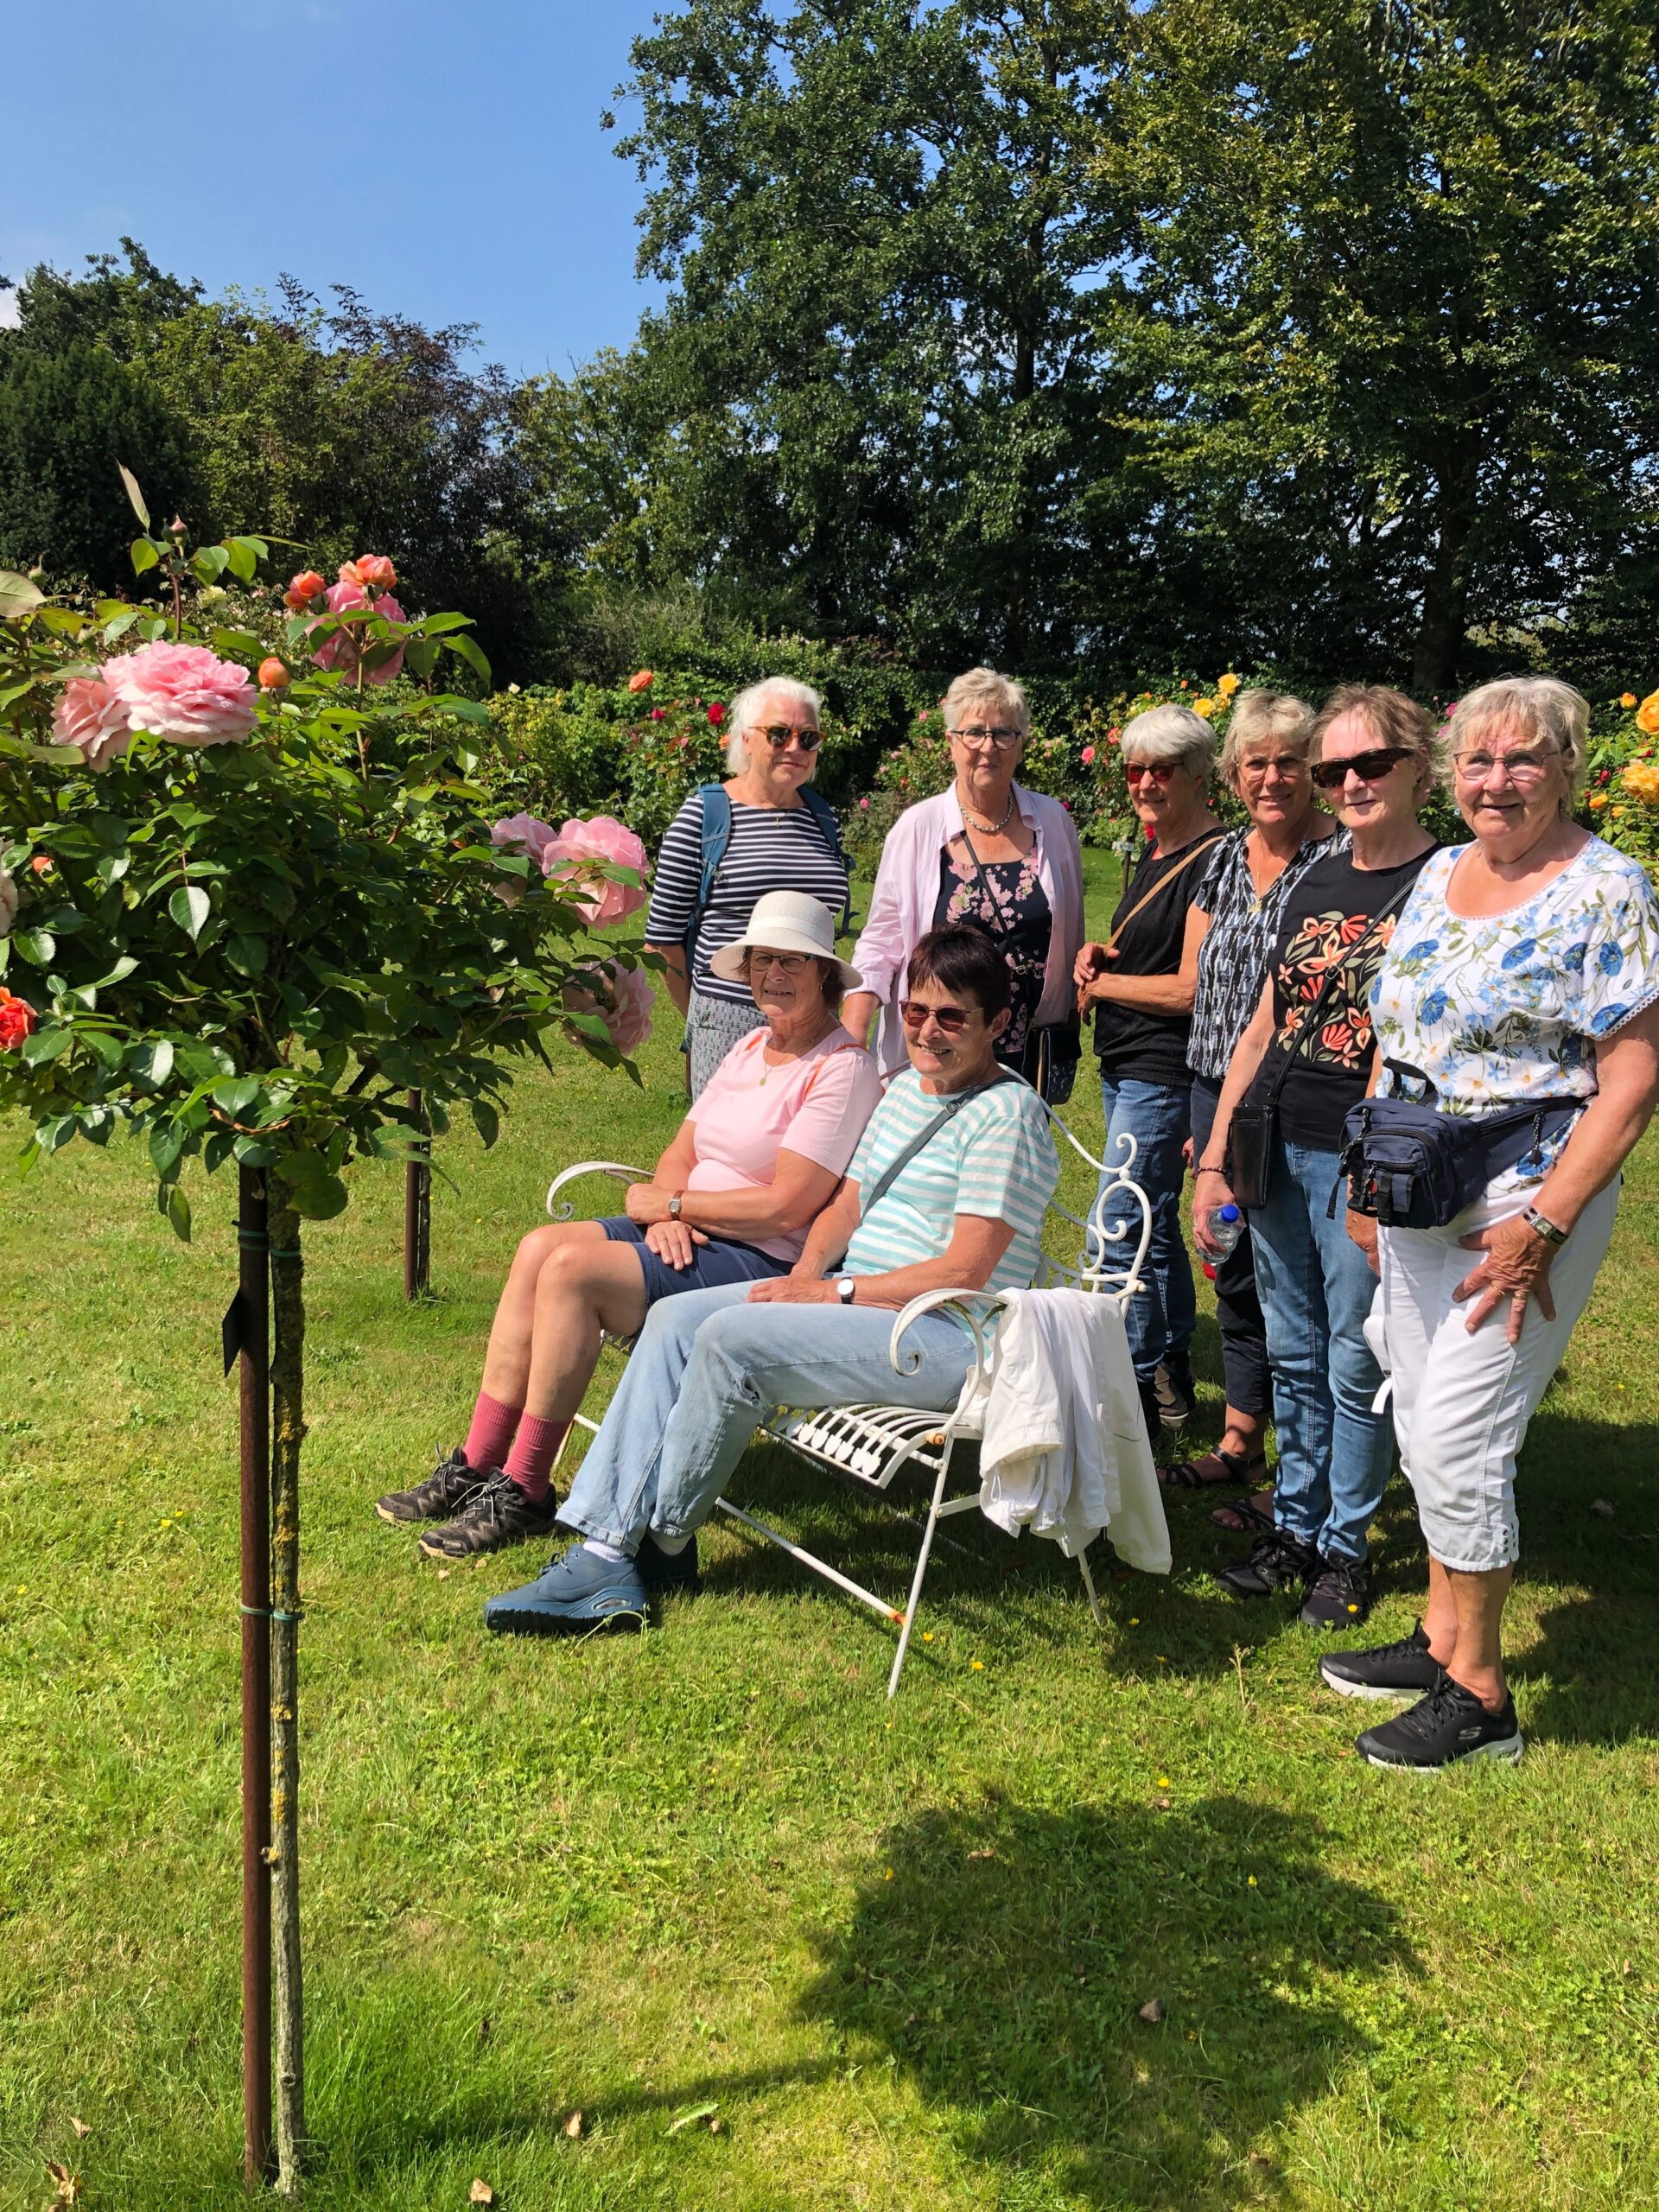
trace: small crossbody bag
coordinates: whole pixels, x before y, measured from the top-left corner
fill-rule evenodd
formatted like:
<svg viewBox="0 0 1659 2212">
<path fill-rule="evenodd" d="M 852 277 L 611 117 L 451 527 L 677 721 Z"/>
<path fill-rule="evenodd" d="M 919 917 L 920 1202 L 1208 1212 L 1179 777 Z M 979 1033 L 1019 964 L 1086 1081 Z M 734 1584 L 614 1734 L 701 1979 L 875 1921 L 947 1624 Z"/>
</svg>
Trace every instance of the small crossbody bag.
<svg viewBox="0 0 1659 2212">
<path fill-rule="evenodd" d="M 1342 979 L 1357 957 L 1370 947 L 1382 925 L 1398 912 L 1409 895 L 1414 883 L 1407 883 L 1391 898 L 1372 919 L 1365 931 L 1327 971 L 1320 991 L 1287 1049 L 1266 1099 L 1259 1105 L 1236 1105 L 1229 1128 L 1227 1151 L 1227 1179 L 1240 1208 L 1258 1208 L 1266 1203 L 1277 1129 L 1279 1096 L 1300 1053 L 1318 1031 L 1325 1012 Z"/>
</svg>

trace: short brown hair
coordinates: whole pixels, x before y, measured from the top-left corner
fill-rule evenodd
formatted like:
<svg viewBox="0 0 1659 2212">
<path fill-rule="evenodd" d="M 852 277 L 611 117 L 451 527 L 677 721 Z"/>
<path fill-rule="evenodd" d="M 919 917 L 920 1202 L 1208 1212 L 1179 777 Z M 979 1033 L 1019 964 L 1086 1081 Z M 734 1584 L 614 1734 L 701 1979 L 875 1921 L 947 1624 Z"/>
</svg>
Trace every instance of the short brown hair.
<svg viewBox="0 0 1659 2212">
<path fill-rule="evenodd" d="M 1338 686 L 1328 696 L 1312 721 L 1310 758 L 1321 760 L 1324 736 L 1335 721 L 1350 713 L 1360 713 L 1370 727 L 1379 746 L 1401 747 L 1419 756 L 1425 790 L 1438 765 L 1434 726 L 1426 709 L 1402 691 L 1387 686 L 1352 683 Z"/>
<path fill-rule="evenodd" d="M 972 996 L 987 1022 L 1012 1005 L 1011 984 L 1006 957 L 987 931 L 974 924 L 944 925 L 923 935 L 912 951 L 906 968 L 906 986 L 912 989 L 929 981 L 947 990 Z"/>
</svg>

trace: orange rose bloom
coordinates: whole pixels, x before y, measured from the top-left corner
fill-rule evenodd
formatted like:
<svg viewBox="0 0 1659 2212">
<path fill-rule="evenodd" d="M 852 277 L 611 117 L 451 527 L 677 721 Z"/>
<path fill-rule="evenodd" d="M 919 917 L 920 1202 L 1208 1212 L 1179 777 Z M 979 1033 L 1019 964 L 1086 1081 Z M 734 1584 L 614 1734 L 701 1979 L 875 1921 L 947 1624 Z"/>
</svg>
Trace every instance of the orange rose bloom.
<svg viewBox="0 0 1659 2212">
<path fill-rule="evenodd" d="M 378 556 L 359 556 L 353 565 L 357 580 L 366 588 L 380 591 L 390 589 L 397 582 L 395 568 L 391 557 Z"/>
<path fill-rule="evenodd" d="M 325 580 L 316 571 L 306 571 L 296 575 L 283 594 L 284 604 L 296 612 L 306 611 L 326 590 Z"/>
<path fill-rule="evenodd" d="M 627 689 L 631 694 L 639 694 L 647 690 L 654 680 L 654 671 L 648 669 L 638 671 L 629 679 Z"/>
<path fill-rule="evenodd" d="M 1656 690 L 1643 701 L 1636 711 L 1636 718 L 1638 727 L 1647 734 L 1659 737 L 1659 690 Z"/>
<path fill-rule="evenodd" d="M 285 688 L 292 682 L 291 672 L 279 658 L 273 656 L 262 660 L 257 671 L 257 679 L 261 688 L 267 690 L 275 690 Z"/>
</svg>

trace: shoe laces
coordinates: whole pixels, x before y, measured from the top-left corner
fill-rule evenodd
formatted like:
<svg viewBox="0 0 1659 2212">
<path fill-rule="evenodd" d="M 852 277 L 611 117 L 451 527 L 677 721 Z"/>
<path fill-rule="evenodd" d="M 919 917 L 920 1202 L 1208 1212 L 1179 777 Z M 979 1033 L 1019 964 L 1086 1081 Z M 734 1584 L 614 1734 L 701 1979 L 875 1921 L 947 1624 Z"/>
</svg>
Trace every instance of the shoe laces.
<svg viewBox="0 0 1659 2212">
<path fill-rule="evenodd" d="M 498 1470 L 489 1475 L 483 1487 L 464 1509 L 459 1518 L 493 1529 L 502 1525 L 515 1501 L 526 1494 L 505 1474 Z"/>
<path fill-rule="evenodd" d="M 1421 1736 L 1428 1736 L 1444 1726 L 1448 1705 L 1468 1703 L 1471 1695 L 1441 1669 L 1438 1669 L 1434 1681 L 1420 1702 L 1401 1716 L 1397 1726 Z"/>
<path fill-rule="evenodd" d="M 1313 1588 L 1328 1590 L 1332 1595 L 1343 1599 L 1363 1594 L 1367 1587 L 1366 1570 L 1363 1562 L 1343 1560 L 1323 1563 Z"/>
</svg>

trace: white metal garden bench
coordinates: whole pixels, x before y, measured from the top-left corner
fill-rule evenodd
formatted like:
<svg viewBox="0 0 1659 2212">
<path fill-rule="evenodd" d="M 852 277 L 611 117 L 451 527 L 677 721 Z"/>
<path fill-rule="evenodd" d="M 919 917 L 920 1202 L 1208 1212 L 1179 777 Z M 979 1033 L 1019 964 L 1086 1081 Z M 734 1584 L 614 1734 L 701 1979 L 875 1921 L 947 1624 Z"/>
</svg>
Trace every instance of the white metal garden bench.
<svg viewBox="0 0 1659 2212">
<path fill-rule="evenodd" d="M 930 1412 L 874 1403 L 806 1410 L 776 1408 L 760 1425 L 758 1434 L 876 1493 L 887 1494 L 902 1470 L 913 1465 L 932 1478 L 932 1490 L 906 1605 L 899 1608 L 722 1496 L 715 1503 L 722 1512 L 900 1628 L 887 1694 L 894 1695 L 906 1660 L 936 1530 L 940 1521 L 978 1506 L 978 1490 L 952 1497 L 947 1494 L 957 1446 L 980 1440 L 982 1395 L 965 1389 L 958 1408 Z M 1127 1133 L 1116 1140 L 1124 1157 L 1109 1173 L 1051 1109 L 1050 1125 L 1101 1180 L 1086 1217 L 1051 1201 L 1049 1220 L 1069 1224 L 1080 1236 L 1077 1261 L 1070 1266 L 1045 1255 L 1035 1287 L 1071 1287 L 1113 1298 L 1122 1313 L 1140 1289 L 1151 1232 L 1150 1203 L 1131 1175 L 1138 1146 Z M 895 1373 L 914 1372 L 920 1357 L 903 1345 L 907 1331 L 925 1313 L 949 1310 L 966 1323 L 973 1341 L 972 1382 L 983 1379 L 990 1353 L 988 1332 L 1005 1298 L 1001 1292 L 946 1289 L 918 1296 L 894 1316 L 888 1351 Z M 554 1179 L 547 1193 L 547 1211 L 556 1221 L 571 1220 L 575 1208 L 559 1194 L 582 1177 L 604 1176 L 623 1183 L 650 1181 L 651 1172 L 613 1161 L 588 1160 L 567 1169 Z M 1118 1247 L 1139 1216 L 1134 1259 L 1127 1268 L 1104 1266 L 1108 1237 Z M 1085 1593 L 1096 1626 L 1102 1619 L 1086 1553 L 1077 1554 Z M 594 1433 L 599 1423 L 579 1413 L 575 1422 Z"/>
</svg>

